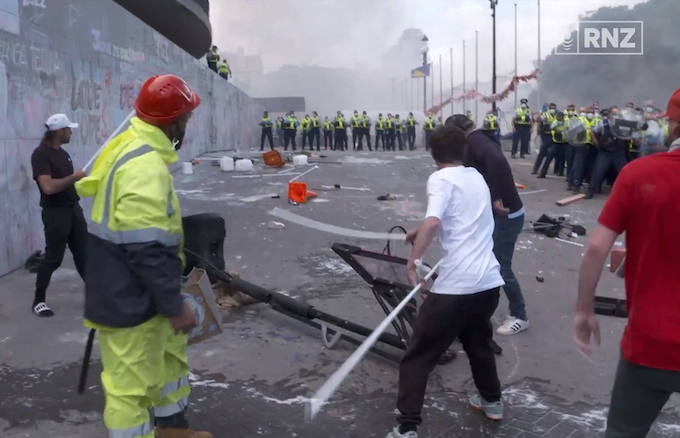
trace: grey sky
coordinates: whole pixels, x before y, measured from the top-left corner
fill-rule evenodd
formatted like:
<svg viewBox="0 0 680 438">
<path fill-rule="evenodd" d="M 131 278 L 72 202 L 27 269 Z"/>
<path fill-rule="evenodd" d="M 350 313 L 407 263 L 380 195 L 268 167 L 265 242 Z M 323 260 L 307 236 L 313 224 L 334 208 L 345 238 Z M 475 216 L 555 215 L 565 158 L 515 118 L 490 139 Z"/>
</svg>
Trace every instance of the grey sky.
<svg viewBox="0 0 680 438">
<path fill-rule="evenodd" d="M 450 49 L 454 47 L 454 73 L 458 79 L 462 74 L 462 40 L 467 39 L 467 76 L 474 76 L 474 46 L 475 30 L 479 31 L 479 59 L 480 77 L 488 77 L 491 71 L 491 20 L 488 0 L 211 0 L 211 19 L 215 44 L 231 52 L 242 46 L 248 54 L 262 52 L 266 71 L 276 70 L 284 64 L 311 65 L 352 68 L 357 64 L 365 63 L 371 68 L 377 68 L 382 54 L 397 41 L 404 29 L 411 27 L 422 29 L 430 39 L 431 56 L 437 64 L 439 55 L 443 56 L 444 74 L 448 78 Z M 520 75 L 530 71 L 537 55 L 537 0 L 499 0 L 497 17 L 498 74 L 511 72 L 514 67 L 514 3 L 518 3 L 518 71 Z M 580 15 L 604 6 L 634 5 L 646 0 L 541 0 L 543 58 L 573 29 Z"/>
</svg>

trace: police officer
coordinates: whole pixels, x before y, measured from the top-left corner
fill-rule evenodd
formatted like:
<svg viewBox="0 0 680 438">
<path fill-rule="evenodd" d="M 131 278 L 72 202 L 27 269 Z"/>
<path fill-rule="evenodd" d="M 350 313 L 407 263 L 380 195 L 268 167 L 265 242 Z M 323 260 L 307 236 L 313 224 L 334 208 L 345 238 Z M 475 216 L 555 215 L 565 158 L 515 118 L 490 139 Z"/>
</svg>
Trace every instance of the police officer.
<svg viewBox="0 0 680 438">
<path fill-rule="evenodd" d="M 207 55 L 207 63 L 209 68 L 215 72 L 217 72 L 217 63 L 219 62 L 220 58 L 217 46 L 213 45 Z"/>
<path fill-rule="evenodd" d="M 567 143 L 567 139 L 566 135 L 569 125 L 568 120 L 565 116 L 564 112 L 557 112 L 556 117 L 551 126 L 552 143 L 548 152 L 548 153 L 537 178 L 545 178 L 551 162 L 561 153 Z"/>
<path fill-rule="evenodd" d="M 565 168 L 568 163 L 567 157 L 570 161 L 573 153 L 573 149 L 569 143 L 565 143 L 559 150 L 559 153 L 555 160 L 554 174 L 560 176 L 564 176 Z M 569 103 L 565 112 L 564 110 L 565 121 L 568 125 L 570 117 L 576 117 L 576 111 L 574 103 Z"/>
<path fill-rule="evenodd" d="M 599 145 L 599 149 L 586 195 L 586 199 L 592 199 L 595 193 L 599 193 L 602 183 L 609 168 L 613 164 L 619 174 L 623 168 L 627 163 L 625 152 L 629 146 L 631 139 L 620 138 L 615 135 L 615 123 L 619 116 L 619 108 L 609 108 L 607 117 L 602 119 L 602 123 L 593 129 L 592 134 L 595 138 L 595 142 Z"/>
<path fill-rule="evenodd" d="M 358 146 L 358 140 L 360 131 L 361 133 L 362 120 L 359 115 L 357 110 L 354 110 L 354 114 L 351 121 L 352 137 L 353 146 L 353 150 L 356 150 Z"/>
<path fill-rule="evenodd" d="M 540 116 L 541 121 L 539 126 L 541 139 L 541 146 L 537 157 L 533 167 L 532 174 L 537 174 L 552 144 L 552 125 L 556 118 L 556 114 L 557 112 L 555 103 L 550 103 L 547 109 Z"/>
<path fill-rule="evenodd" d="M 574 157 L 572 161 L 573 165 L 568 168 L 568 175 L 567 190 L 573 190 L 574 194 L 580 193 L 580 189 L 584 176 L 586 163 L 585 163 L 589 150 L 589 145 L 592 145 L 590 122 L 587 117 L 587 110 L 585 107 L 581 107 L 578 116 L 578 121 L 585 127 L 585 139 L 583 143 L 573 144 L 573 153 Z"/>
<path fill-rule="evenodd" d="M 333 124 L 330 119 L 326 116 L 323 123 L 324 139 L 324 144 L 325 150 L 328 150 L 329 144 L 332 151 L 333 149 Z"/>
<path fill-rule="evenodd" d="M 529 149 L 529 145 L 531 137 L 531 131 L 532 125 L 531 112 L 528 106 L 528 100 L 524 98 L 520 100 L 521 106 L 516 109 L 516 113 L 513 119 L 513 126 L 514 130 L 512 147 L 511 158 L 516 158 L 519 144 L 520 158 L 524 158 L 526 154 L 530 154 Z"/>
<path fill-rule="evenodd" d="M 473 122 L 474 124 L 475 122 L 475 120 L 473 115 L 471 111 L 472 110 L 467 110 L 466 113 L 467 118 Z"/>
<path fill-rule="evenodd" d="M 430 146 L 430 138 L 432 133 L 436 128 L 437 125 L 432 113 L 428 113 L 427 117 L 426 117 L 424 126 L 425 138 L 425 147 L 428 152 L 429 150 Z"/>
<path fill-rule="evenodd" d="M 211 438 L 210 433 L 190 431 L 185 414 L 189 403 L 190 385 L 186 333 L 198 325 L 195 314 L 181 295 L 181 278 L 183 266 L 182 242 L 183 238 L 182 213 L 168 166 L 179 161 L 177 150 L 181 147 L 191 114 L 200 103 L 200 99 L 182 79 L 173 75 L 153 76 L 143 84 L 135 105 L 137 116 L 131 119 L 128 130 L 116 137 L 101 153 L 94 165 L 91 176 L 82 179 L 76 186 L 81 196 L 94 198 L 89 226 L 88 251 L 85 279 L 85 325 L 98 331 L 103 369 L 101 378 L 105 395 L 104 423 L 109 431 L 108 437 L 155 438 Z M 150 419 L 149 407 L 153 410 L 154 422 Z"/>
<path fill-rule="evenodd" d="M 220 63 L 218 67 L 218 73 L 223 79 L 228 80 L 231 75 L 231 73 L 226 59 L 223 59 Z"/>
<path fill-rule="evenodd" d="M 272 126 L 272 122 L 269 116 L 267 111 L 265 111 L 261 120 L 260 124 L 262 128 L 261 139 L 261 144 L 260 151 L 263 151 L 264 147 L 264 142 L 266 138 L 269 140 L 270 149 L 274 151 L 273 141 Z"/>
<path fill-rule="evenodd" d="M 311 119 L 311 125 L 309 137 L 310 146 L 310 150 L 313 150 L 313 142 L 316 137 L 317 151 L 320 151 L 320 122 L 317 111 L 313 111 Z"/>
<path fill-rule="evenodd" d="M 404 129 L 404 127 L 399 114 L 396 114 L 394 123 L 395 129 L 395 135 L 399 145 L 399 150 L 402 151 L 404 150 L 403 138 L 402 137 L 402 132 Z"/>
<path fill-rule="evenodd" d="M 296 132 L 298 125 L 298 120 L 295 116 L 293 111 L 291 110 L 288 115 L 285 119 L 283 123 L 284 135 L 284 150 L 287 151 L 288 150 L 288 146 L 292 141 L 292 150 L 295 151 L 296 149 Z"/>
<path fill-rule="evenodd" d="M 406 123 L 407 132 L 407 136 L 409 147 L 411 151 L 415 150 L 416 130 L 416 126 L 419 123 L 415 119 L 412 112 L 409 113 Z"/>
<path fill-rule="evenodd" d="M 279 116 L 276 121 L 277 137 L 278 135 L 279 141 L 279 146 L 282 147 L 284 146 L 284 132 L 283 128 L 284 118 L 280 116 Z"/>
<path fill-rule="evenodd" d="M 344 116 L 339 110 L 336 117 L 334 121 L 335 135 L 335 149 L 333 150 L 338 150 L 342 151 L 347 149 L 347 140 L 346 129 L 347 123 Z"/>
<path fill-rule="evenodd" d="M 372 151 L 370 136 L 371 119 L 367 116 L 367 112 L 363 111 L 361 119 L 361 129 L 359 133 L 359 150 L 363 150 L 363 145 L 362 140 L 364 136 L 367 141 L 368 151 Z"/>
<path fill-rule="evenodd" d="M 382 150 L 385 151 L 386 149 L 385 142 L 386 144 L 386 139 L 384 134 L 385 128 L 385 120 L 381 112 L 377 118 L 375 126 L 376 136 L 376 152 L 379 147 L 379 143 L 382 139 Z"/>
<path fill-rule="evenodd" d="M 483 129 L 488 136 L 500 146 L 500 138 L 499 134 L 500 128 L 496 114 L 493 110 L 489 110 L 487 113 L 483 123 Z"/>
<path fill-rule="evenodd" d="M 311 120 L 308 114 L 306 114 L 304 118 L 302 120 L 300 124 L 302 139 L 302 147 L 301 151 L 305 149 L 305 145 L 310 136 L 311 124 Z M 310 150 L 312 149 L 311 140 L 310 142 Z"/>
<path fill-rule="evenodd" d="M 396 123 L 391 113 L 388 113 L 386 120 L 386 130 L 387 146 L 387 150 L 395 150 L 395 141 Z"/>
</svg>

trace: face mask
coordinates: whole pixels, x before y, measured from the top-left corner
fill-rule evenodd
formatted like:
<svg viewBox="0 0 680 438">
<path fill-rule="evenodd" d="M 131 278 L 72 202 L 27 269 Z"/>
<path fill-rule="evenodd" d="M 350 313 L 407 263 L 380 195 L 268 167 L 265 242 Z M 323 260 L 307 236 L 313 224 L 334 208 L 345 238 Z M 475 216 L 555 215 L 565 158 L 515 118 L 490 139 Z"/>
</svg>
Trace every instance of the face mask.
<svg viewBox="0 0 680 438">
<path fill-rule="evenodd" d="M 551 114 L 555 114 L 556 113 L 556 109 L 554 108 L 552 108 L 549 110 Z"/>
<path fill-rule="evenodd" d="M 575 114 L 575 110 L 569 110 L 567 111 L 569 115 L 573 115 Z"/>
<path fill-rule="evenodd" d="M 579 116 L 582 117 L 586 117 L 586 113 L 584 112 L 580 112 Z"/>
<path fill-rule="evenodd" d="M 592 119 L 594 118 L 594 114 L 592 113 L 588 113 L 587 116 L 588 119 Z"/>
<path fill-rule="evenodd" d="M 647 113 L 651 113 L 653 110 L 653 108 L 648 106 L 648 107 L 645 108 L 645 110 Z"/>
<path fill-rule="evenodd" d="M 527 104 L 523 104 L 520 106 L 524 109 L 526 109 L 527 108 Z"/>
</svg>

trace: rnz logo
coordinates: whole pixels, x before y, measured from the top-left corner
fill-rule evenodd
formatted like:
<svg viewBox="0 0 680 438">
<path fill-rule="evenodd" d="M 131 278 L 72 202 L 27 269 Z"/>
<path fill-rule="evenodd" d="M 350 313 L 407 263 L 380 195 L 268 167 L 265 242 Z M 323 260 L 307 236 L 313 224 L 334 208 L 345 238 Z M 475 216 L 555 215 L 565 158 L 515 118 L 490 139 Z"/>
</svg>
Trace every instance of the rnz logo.
<svg viewBox="0 0 680 438">
<path fill-rule="evenodd" d="M 573 33 L 558 46 L 555 51 L 555 55 L 643 55 L 644 39 L 643 35 L 644 29 L 642 21 L 581 21 L 577 31 Z"/>
</svg>

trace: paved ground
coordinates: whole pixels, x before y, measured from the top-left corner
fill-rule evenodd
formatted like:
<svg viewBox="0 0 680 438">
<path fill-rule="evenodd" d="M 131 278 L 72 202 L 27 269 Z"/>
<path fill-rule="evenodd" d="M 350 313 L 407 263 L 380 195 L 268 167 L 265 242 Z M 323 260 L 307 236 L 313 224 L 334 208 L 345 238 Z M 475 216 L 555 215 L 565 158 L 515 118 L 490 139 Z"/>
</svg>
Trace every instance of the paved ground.
<svg viewBox="0 0 680 438">
<path fill-rule="evenodd" d="M 285 203 L 286 177 L 234 178 L 205 161 L 195 167 L 194 175 L 176 175 L 184 213 L 219 212 L 227 219 L 226 261 L 230 269 L 239 270 L 245 279 L 307 301 L 324 310 L 372 328 L 384 317 L 366 284 L 329 249 L 334 241 L 356 244 L 380 251 L 385 242 L 346 239 L 288 224 L 284 230 L 267 229 L 268 211 L 277 206 L 317 220 L 359 230 L 386 231 L 393 225 L 413 226 L 425 211 L 424 183 L 433 169 L 430 157 L 420 152 L 327 154 L 343 164 L 323 164 L 304 179 L 312 187 L 335 184 L 372 188 L 371 192 L 342 191 L 321 192 L 318 201 L 294 207 Z M 464 399 L 474 389 L 464 352 L 451 364 L 438 367 L 430 381 L 421 437 L 540 436 L 559 438 L 601 435 L 618 355 L 618 343 L 626 320 L 601 317 L 604 346 L 588 359 L 573 347 L 570 334 L 578 267 L 583 248 L 524 232 L 517 245 L 514 267 L 525 292 L 532 328 L 516 337 L 497 339 L 505 351 L 497 360 L 509 416 L 502 423 L 493 425 L 468 408 Z M 313 424 L 304 423 L 303 402 L 354 350 L 347 342 L 330 351 L 323 348 L 318 333 L 259 304 L 223 314 L 224 334 L 190 349 L 194 381 L 192 423 L 210 430 L 218 437 L 383 437 L 393 425 L 397 366 L 373 355 L 364 360 Z M 48 301 L 58 316 L 45 321 L 30 314 L 34 276 L 22 270 L 0 278 L 0 434 L 3 438 L 106 437 L 101 421 L 103 403 L 96 362 L 90 378 L 90 388 L 84 397 L 74 393 L 87 330 L 82 327 L 82 284 L 69 259 L 53 278 Z M 605 198 L 579 202 L 566 207 L 556 207 L 554 201 L 567 195 L 564 179 L 537 180 L 530 176 L 531 160 L 512 160 L 517 181 L 526 185 L 527 227 L 543 213 L 567 216 L 591 230 Z M 673 399 L 654 431 L 654 436 L 680 436 L 677 400 Z M 599 294 L 622 297 L 623 281 L 606 273 Z M 504 297 L 494 319 L 500 323 L 508 310 Z M 385 203 L 374 198 L 387 193 L 398 195 L 398 201 Z M 272 199 L 265 194 L 280 194 L 283 199 Z M 546 278 L 542 284 L 536 280 L 537 274 Z M 429 259 L 438 257 L 434 249 Z"/>
</svg>

